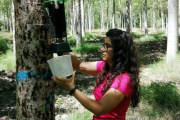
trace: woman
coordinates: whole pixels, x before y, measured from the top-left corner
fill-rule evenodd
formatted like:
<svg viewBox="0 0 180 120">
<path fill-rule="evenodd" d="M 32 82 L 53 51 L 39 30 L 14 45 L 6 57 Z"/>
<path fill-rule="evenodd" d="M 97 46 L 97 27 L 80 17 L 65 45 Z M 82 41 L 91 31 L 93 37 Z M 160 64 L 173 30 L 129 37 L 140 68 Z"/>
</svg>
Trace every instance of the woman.
<svg viewBox="0 0 180 120">
<path fill-rule="evenodd" d="M 117 29 L 110 29 L 106 34 L 105 42 L 102 48 L 101 47 L 102 57 L 103 61 L 89 62 L 81 62 L 77 60 L 74 56 L 71 57 L 72 63 L 74 69 L 83 73 L 93 75 L 98 75 L 98 77 L 94 91 L 95 100 L 92 99 L 83 94 L 82 92 L 75 88 L 74 80 L 75 76 L 75 71 L 73 74 L 72 78 L 68 79 L 63 79 L 56 76 L 51 79 L 58 83 L 69 92 L 69 94 L 74 96 L 85 108 L 94 113 L 93 120 L 99 120 L 103 119 L 110 120 L 110 119 L 117 120 L 124 120 L 126 115 L 127 110 L 131 101 L 132 107 L 136 107 L 139 101 L 139 91 L 140 87 L 139 80 L 139 66 L 136 48 L 134 43 L 131 37 L 127 32 Z"/>
</svg>

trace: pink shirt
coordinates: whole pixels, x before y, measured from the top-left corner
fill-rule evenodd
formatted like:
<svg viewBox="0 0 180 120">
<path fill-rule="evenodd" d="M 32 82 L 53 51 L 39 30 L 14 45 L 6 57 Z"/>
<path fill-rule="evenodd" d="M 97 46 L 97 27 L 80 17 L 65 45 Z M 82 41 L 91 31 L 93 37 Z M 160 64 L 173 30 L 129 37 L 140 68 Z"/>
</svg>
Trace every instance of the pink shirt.
<svg viewBox="0 0 180 120">
<path fill-rule="evenodd" d="M 118 76 L 114 79 L 112 84 L 110 88 L 113 88 L 118 90 L 122 92 L 125 96 L 125 97 L 114 109 L 109 112 L 98 117 L 99 116 L 93 115 L 93 120 L 124 120 L 126 115 L 127 110 L 129 106 L 133 91 L 133 90 L 130 85 L 130 78 L 128 74 L 126 73 L 124 74 L 122 74 L 120 78 L 120 76 Z M 96 101 L 100 101 L 101 100 L 103 96 L 101 92 L 101 89 L 103 89 L 103 86 L 106 82 L 106 78 L 103 83 L 104 84 L 102 84 L 95 88 L 94 93 L 94 94 Z M 105 64 L 105 62 L 103 61 L 98 61 L 97 64 L 97 71 L 100 72 L 101 72 Z"/>
</svg>

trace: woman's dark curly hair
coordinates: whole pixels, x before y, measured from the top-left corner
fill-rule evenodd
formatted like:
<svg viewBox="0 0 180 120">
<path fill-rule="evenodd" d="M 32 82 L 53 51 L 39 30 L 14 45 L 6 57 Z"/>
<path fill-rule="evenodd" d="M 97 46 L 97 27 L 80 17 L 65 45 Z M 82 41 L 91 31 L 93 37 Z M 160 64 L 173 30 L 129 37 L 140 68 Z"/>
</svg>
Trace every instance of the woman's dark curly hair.
<svg viewBox="0 0 180 120">
<path fill-rule="evenodd" d="M 118 29 L 111 29 L 106 33 L 106 37 L 109 37 L 111 41 L 113 49 L 112 65 L 111 69 L 108 63 L 106 62 L 102 72 L 100 76 L 99 74 L 98 80 L 96 86 L 98 86 L 103 83 L 104 78 L 106 77 L 109 72 L 111 74 L 107 77 L 107 81 L 102 91 L 101 91 L 103 94 L 109 89 L 112 84 L 113 81 L 116 76 L 126 73 L 130 76 L 130 84 L 133 90 L 133 94 L 131 100 L 131 105 L 132 107 L 136 107 L 139 101 L 140 90 L 139 71 L 139 66 L 140 68 L 138 53 L 134 42 L 133 41 L 133 40 L 129 33 L 126 32 Z"/>
</svg>

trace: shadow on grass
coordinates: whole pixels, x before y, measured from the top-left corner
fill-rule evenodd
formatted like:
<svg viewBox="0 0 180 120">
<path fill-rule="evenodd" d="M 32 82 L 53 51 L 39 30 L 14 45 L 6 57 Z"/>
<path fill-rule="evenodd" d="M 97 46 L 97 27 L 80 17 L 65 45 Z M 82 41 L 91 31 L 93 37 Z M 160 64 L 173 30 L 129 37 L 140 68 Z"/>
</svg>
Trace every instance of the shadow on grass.
<svg viewBox="0 0 180 120">
<path fill-rule="evenodd" d="M 149 105 L 153 107 L 153 110 L 151 114 L 152 115 L 165 116 L 165 112 L 175 113 L 171 117 L 175 119 L 177 119 L 176 118 L 180 111 L 180 95 L 177 88 L 172 82 L 167 82 L 169 83 L 151 83 L 151 85 L 147 86 L 142 86 L 141 89 L 141 100 L 146 101 Z M 151 113 L 147 113 L 149 114 Z M 151 115 L 147 115 L 149 116 Z M 153 116 L 155 117 L 157 116 Z"/>
<path fill-rule="evenodd" d="M 163 60 L 162 59 L 166 53 L 167 44 L 167 40 L 161 40 L 157 41 L 150 41 L 144 42 L 140 44 L 138 44 L 140 56 L 140 60 L 142 64 L 143 65 L 147 65 L 152 64 L 159 61 L 159 60 Z"/>
<path fill-rule="evenodd" d="M 16 91 L 15 93 L 16 89 L 16 85 L 15 82 L 6 81 L 1 79 L 0 80 L 0 87 L 1 85 L 0 89 L 1 93 L 0 91 L 0 118 L 4 116 L 8 116 L 9 118 L 14 119 L 16 118 Z"/>
</svg>

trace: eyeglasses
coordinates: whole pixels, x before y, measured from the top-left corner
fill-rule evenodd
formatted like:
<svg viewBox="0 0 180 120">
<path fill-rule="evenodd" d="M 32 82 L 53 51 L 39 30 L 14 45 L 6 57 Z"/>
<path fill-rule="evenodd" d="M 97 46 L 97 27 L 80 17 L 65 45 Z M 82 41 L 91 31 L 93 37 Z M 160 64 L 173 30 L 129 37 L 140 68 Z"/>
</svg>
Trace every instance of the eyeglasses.
<svg viewBox="0 0 180 120">
<path fill-rule="evenodd" d="M 108 44 L 105 44 L 105 42 L 102 46 L 102 47 L 106 53 L 108 50 L 108 48 L 112 48 L 113 47 Z"/>
</svg>

